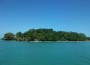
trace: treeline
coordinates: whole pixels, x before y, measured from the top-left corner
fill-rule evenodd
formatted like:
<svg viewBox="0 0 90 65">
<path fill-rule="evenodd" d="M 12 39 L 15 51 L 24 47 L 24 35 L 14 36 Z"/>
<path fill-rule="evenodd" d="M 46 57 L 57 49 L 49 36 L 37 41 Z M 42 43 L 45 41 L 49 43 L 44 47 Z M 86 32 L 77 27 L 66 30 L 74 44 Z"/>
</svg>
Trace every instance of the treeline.
<svg viewBox="0 0 90 65">
<path fill-rule="evenodd" d="M 10 32 L 5 34 L 3 38 L 3 40 L 10 40 L 23 41 L 85 41 L 90 40 L 90 37 L 88 37 L 84 34 L 83 33 L 71 32 L 59 31 L 55 31 L 52 29 L 31 29 L 23 33 L 22 32 L 18 32 L 14 35 L 15 34 L 11 33 Z"/>
</svg>

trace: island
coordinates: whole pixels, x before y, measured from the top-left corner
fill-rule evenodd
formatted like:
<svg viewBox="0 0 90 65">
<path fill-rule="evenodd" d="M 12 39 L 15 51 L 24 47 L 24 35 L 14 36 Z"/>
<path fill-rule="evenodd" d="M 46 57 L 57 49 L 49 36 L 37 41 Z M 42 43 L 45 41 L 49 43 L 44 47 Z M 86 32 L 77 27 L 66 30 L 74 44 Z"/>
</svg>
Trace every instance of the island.
<svg viewBox="0 0 90 65">
<path fill-rule="evenodd" d="M 90 39 L 90 37 L 87 37 L 85 34 L 81 33 L 73 32 L 69 31 L 71 32 L 61 31 L 55 31 L 52 29 L 40 28 L 42 29 L 31 29 L 23 33 L 22 32 L 18 32 L 15 34 L 14 34 L 10 32 L 6 33 L 2 39 L 5 40 L 10 40 L 23 41 L 89 41 Z"/>
</svg>

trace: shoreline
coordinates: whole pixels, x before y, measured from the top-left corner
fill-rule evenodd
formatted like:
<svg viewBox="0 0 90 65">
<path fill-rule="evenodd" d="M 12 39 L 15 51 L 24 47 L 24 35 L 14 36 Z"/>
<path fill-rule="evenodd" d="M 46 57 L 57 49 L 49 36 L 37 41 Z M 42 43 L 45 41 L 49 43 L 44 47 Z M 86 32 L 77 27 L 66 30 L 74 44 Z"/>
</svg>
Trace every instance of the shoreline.
<svg viewBox="0 0 90 65">
<path fill-rule="evenodd" d="M 29 42 L 90 42 L 90 41 L 26 41 Z"/>
<path fill-rule="evenodd" d="M 90 41 L 17 41 L 18 42 L 90 42 Z M 5 41 L 15 41 L 17 40 L 4 40 L 0 39 L 0 40 Z"/>
</svg>

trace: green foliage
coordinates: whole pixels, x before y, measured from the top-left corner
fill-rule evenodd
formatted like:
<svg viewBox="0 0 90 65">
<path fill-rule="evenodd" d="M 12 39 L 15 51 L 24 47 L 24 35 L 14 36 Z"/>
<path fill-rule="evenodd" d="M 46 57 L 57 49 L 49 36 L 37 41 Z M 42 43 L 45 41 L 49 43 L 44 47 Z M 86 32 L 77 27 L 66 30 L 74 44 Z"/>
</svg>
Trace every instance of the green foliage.
<svg viewBox="0 0 90 65">
<path fill-rule="evenodd" d="M 8 39 L 13 40 L 13 38 L 18 41 L 86 41 L 86 40 L 90 40 L 90 37 L 86 37 L 86 35 L 82 33 L 77 33 L 77 32 L 53 31 L 53 29 L 31 29 L 23 33 L 22 32 L 18 32 L 16 33 L 16 37 L 14 38 L 13 34 L 12 33 L 9 33 L 7 34 L 7 33 L 5 35 L 4 38 L 5 40 L 8 40 Z M 8 34 L 10 34 L 8 35 Z M 12 34 L 12 35 L 11 34 Z"/>
<path fill-rule="evenodd" d="M 90 37 L 87 37 L 87 40 L 90 40 Z"/>
<path fill-rule="evenodd" d="M 9 32 L 10 33 L 7 33 L 5 34 L 3 39 L 6 40 L 14 40 L 14 34 Z"/>
<path fill-rule="evenodd" d="M 23 35 L 22 32 L 17 32 L 16 35 L 16 37 L 21 37 L 21 39 Z"/>
</svg>

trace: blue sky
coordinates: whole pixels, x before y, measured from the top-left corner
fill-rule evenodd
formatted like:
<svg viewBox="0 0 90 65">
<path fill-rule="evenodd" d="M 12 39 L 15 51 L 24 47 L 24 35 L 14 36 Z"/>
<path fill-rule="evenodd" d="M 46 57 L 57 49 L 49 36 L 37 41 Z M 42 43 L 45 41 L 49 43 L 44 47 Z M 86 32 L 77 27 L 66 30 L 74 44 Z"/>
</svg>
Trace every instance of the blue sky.
<svg viewBox="0 0 90 65">
<path fill-rule="evenodd" d="M 88 36 L 90 36 L 90 29 L 89 31 L 90 25 L 90 0 L 0 0 L 0 37 L 1 37 L 7 32 L 11 32 L 15 33 L 19 31 L 24 32 L 27 30 L 31 29 L 32 28 L 51 28 L 57 31 L 58 30 L 65 31 L 69 31 L 80 32 L 84 33 Z"/>
</svg>

